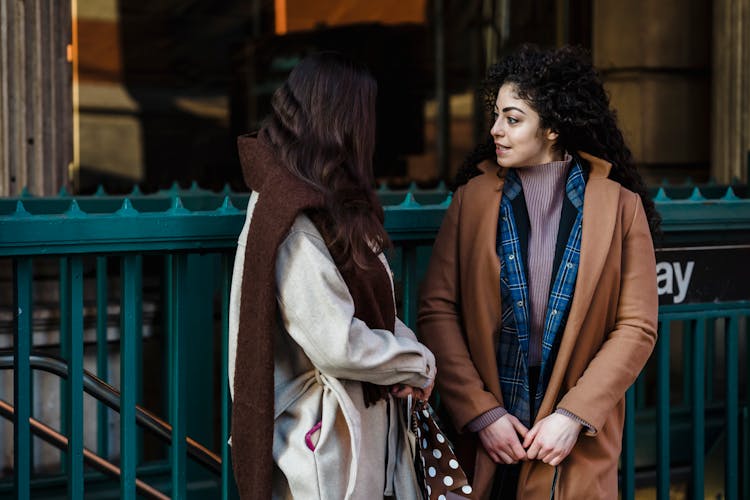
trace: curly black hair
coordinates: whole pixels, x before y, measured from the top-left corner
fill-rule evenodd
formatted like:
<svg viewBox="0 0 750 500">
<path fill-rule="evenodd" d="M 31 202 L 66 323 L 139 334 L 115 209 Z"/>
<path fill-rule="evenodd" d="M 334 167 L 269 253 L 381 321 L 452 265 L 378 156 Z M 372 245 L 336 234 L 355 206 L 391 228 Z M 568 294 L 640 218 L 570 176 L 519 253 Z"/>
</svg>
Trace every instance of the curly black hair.
<svg viewBox="0 0 750 500">
<path fill-rule="evenodd" d="M 583 151 L 613 163 L 609 177 L 640 196 L 647 216 L 652 234 L 659 235 L 661 218 L 656 209 L 643 180 L 634 165 L 632 155 L 617 125 L 616 112 L 610 108 L 609 98 L 587 52 L 579 47 L 564 46 L 556 49 L 544 49 L 531 45 L 524 45 L 489 68 L 482 92 L 487 110 L 493 110 L 499 89 L 504 83 L 511 83 L 515 85 L 519 98 L 525 100 L 540 116 L 541 127 L 558 133 L 556 146 L 559 150 L 571 152 Z M 486 159 L 496 160 L 493 139 L 488 135 L 488 140 L 475 148 L 460 167 L 454 185 L 459 186 L 480 173 L 477 164 Z"/>
</svg>

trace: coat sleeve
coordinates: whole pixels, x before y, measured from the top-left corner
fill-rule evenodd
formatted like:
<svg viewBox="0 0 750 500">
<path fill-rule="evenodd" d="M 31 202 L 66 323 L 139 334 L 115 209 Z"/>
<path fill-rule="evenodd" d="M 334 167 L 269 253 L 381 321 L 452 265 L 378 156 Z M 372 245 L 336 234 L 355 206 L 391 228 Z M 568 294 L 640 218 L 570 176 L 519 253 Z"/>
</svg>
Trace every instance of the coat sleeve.
<svg viewBox="0 0 750 500">
<path fill-rule="evenodd" d="M 435 364 L 433 354 L 413 337 L 398 336 L 387 330 L 371 329 L 361 320 L 355 317 L 353 299 L 326 246 L 320 236 L 306 231 L 294 230 L 279 248 L 276 264 L 277 297 L 284 328 L 320 371 L 337 378 L 364 381 L 380 385 L 404 384 L 419 387 L 427 386 L 435 377 Z"/>
<path fill-rule="evenodd" d="M 418 331 L 420 338 L 435 355 L 440 375 L 435 382 L 442 401 L 446 406 L 457 429 L 462 432 L 467 424 L 477 417 L 503 404 L 485 386 L 473 362 L 467 343 L 461 316 L 461 303 L 459 257 L 459 223 L 463 188 L 458 188 L 444 218 L 434 246 L 426 275 L 422 285 L 418 318 Z"/>
<path fill-rule="evenodd" d="M 591 361 L 576 384 L 559 402 L 558 407 L 573 413 L 597 429 L 601 429 L 608 415 L 635 380 L 647 361 L 655 345 L 657 333 L 658 297 L 656 283 L 656 266 L 654 249 L 645 212 L 638 196 L 631 193 L 634 199 L 634 212 L 630 226 L 625 232 L 622 250 L 622 262 L 619 301 L 616 312 L 615 323 L 598 352 Z M 596 433 L 588 431 L 589 436 Z"/>
</svg>

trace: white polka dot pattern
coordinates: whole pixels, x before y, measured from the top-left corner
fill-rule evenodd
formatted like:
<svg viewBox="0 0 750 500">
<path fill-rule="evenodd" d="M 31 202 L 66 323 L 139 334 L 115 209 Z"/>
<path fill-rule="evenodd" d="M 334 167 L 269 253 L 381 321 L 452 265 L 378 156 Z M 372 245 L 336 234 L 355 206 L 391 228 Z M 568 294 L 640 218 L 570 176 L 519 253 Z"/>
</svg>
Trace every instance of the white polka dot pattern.
<svg viewBox="0 0 750 500">
<path fill-rule="evenodd" d="M 464 472 L 461 468 L 449 441 L 439 428 L 434 413 L 427 402 L 418 402 L 412 407 L 411 414 L 412 426 L 411 431 L 419 437 L 416 441 L 420 459 L 415 464 L 422 487 L 422 492 L 425 500 L 445 500 L 445 494 L 449 491 L 462 496 L 471 494 L 472 489 L 468 482 Z"/>
</svg>

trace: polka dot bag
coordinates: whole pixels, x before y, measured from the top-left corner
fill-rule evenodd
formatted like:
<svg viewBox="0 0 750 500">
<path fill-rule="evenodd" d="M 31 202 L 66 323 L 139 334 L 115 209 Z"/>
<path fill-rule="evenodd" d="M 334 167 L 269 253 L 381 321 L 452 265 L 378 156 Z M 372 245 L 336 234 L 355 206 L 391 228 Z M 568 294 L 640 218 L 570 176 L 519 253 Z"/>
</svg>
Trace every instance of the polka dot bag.
<svg viewBox="0 0 750 500">
<path fill-rule="evenodd" d="M 422 401 L 416 401 L 411 406 L 409 422 L 410 428 L 416 439 L 416 446 L 415 467 L 419 481 L 422 485 L 423 499 L 428 500 L 445 500 L 447 491 L 464 496 L 470 495 L 472 491 L 465 474 L 457 460 L 451 444 L 439 428 L 433 411 L 429 403 Z"/>
</svg>

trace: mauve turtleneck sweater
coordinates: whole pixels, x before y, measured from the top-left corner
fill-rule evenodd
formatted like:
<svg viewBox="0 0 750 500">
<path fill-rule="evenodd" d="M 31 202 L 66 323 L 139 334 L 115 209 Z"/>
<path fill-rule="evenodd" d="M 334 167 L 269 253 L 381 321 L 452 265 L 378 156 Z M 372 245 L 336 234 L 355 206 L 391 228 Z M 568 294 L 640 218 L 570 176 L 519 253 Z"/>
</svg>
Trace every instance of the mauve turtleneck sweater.
<svg viewBox="0 0 750 500">
<path fill-rule="evenodd" d="M 528 360 L 528 367 L 541 366 L 541 355 L 542 339 L 552 278 L 554 257 L 563 201 L 566 191 L 567 176 L 572 158 L 567 153 L 563 160 L 522 168 L 516 170 L 521 182 L 530 222 L 526 269 L 530 307 L 530 334 Z"/>
</svg>

